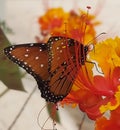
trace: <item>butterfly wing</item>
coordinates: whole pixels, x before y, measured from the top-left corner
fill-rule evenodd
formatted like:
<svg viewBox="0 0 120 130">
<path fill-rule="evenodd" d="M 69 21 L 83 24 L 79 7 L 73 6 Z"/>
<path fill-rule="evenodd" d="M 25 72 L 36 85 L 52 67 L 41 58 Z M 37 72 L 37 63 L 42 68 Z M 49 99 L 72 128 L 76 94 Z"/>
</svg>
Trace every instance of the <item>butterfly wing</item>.
<svg viewBox="0 0 120 130">
<path fill-rule="evenodd" d="M 52 37 L 48 40 L 49 56 L 49 72 L 52 76 L 50 82 L 49 81 L 50 91 L 52 92 L 56 95 L 63 95 L 65 97 L 70 91 L 73 84 L 75 78 L 77 74 L 77 68 L 76 66 L 78 58 L 76 58 L 76 48 L 78 48 L 78 46 L 84 46 L 73 39 L 64 37 Z"/>
<path fill-rule="evenodd" d="M 26 44 L 16 45 L 10 46 L 4 49 L 5 56 L 6 54 L 8 58 L 17 64 L 21 67 L 23 68 L 36 79 L 38 86 L 41 92 L 41 96 L 46 99 L 46 101 L 54 102 L 55 103 L 63 99 L 66 94 L 64 95 L 58 94 L 60 93 L 55 94 L 53 90 L 52 92 L 50 89 L 51 86 L 52 88 L 51 81 L 52 80 L 56 80 L 58 79 L 54 79 L 54 75 L 53 77 L 51 72 L 51 75 L 48 70 L 49 66 L 49 62 L 48 64 L 49 58 L 49 50 L 47 44 L 36 44 L 30 43 L 32 44 Z"/>
<path fill-rule="evenodd" d="M 8 58 L 23 68 L 34 77 L 36 78 L 37 74 L 38 75 L 44 80 L 46 80 L 48 77 L 48 73 L 47 69 L 44 68 L 48 68 L 48 58 L 47 45 L 45 44 L 34 44 L 30 43 L 32 44 L 26 44 L 16 45 L 10 46 L 4 49 L 4 53 L 6 54 Z"/>
<path fill-rule="evenodd" d="M 83 45 L 72 39 L 63 37 L 52 37 L 48 40 L 47 44 L 32 44 L 34 43 L 29 44 L 15 45 L 5 48 L 4 51 L 8 58 L 23 68 L 35 78 L 37 82 L 39 88 L 41 92 L 41 96 L 46 99 L 46 101 L 52 102 L 55 103 L 63 99 L 70 91 L 75 78 L 77 73 L 77 70 L 76 65 L 79 59 L 78 55 L 76 52 L 76 46 L 77 48 L 81 48 L 84 46 Z M 80 58 L 81 60 L 81 56 L 80 54 Z"/>
</svg>

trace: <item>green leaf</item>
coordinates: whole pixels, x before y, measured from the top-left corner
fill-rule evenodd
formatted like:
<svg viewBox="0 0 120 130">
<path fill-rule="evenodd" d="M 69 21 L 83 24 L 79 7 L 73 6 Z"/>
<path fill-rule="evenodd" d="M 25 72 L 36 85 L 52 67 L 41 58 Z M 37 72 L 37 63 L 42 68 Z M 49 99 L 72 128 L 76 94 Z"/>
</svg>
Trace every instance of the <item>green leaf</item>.
<svg viewBox="0 0 120 130">
<path fill-rule="evenodd" d="M 13 34 L 13 33 L 12 29 L 8 27 L 5 21 L 1 21 L 0 19 L 0 26 L 3 31 L 4 29 L 4 32 L 8 33 Z"/>
<path fill-rule="evenodd" d="M 12 62 L 4 55 L 3 50 L 6 47 L 11 45 L 10 43 L 3 32 L 1 28 L 0 29 L 0 80 L 10 89 L 18 90 L 22 91 L 26 91 L 25 90 L 22 83 L 21 78 L 21 74 L 19 69 L 17 65 L 16 65 Z"/>
<path fill-rule="evenodd" d="M 51 103 L 47 103 L 47 107 L 48 113 L 52 120 L 53 119 L 55 122 L 60 123 L 60 118 L 59 117 L 58 110 L 56 110 L 55 105 L 56 104 Z"/>
</svg>

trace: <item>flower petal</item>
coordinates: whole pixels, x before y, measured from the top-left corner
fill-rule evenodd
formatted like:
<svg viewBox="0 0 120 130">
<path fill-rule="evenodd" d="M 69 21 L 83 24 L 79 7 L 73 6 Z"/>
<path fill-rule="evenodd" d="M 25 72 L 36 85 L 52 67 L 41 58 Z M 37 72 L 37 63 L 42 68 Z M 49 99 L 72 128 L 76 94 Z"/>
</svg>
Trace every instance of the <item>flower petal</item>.
<svg viewBox="0 0 120 130">
<path fill-rule="evenodd" d="M 102 76 L 95 76 L 94 79 L 94 85 L 96 89 L 97 94 L 104 96 L 112 96 L 114 93 L 112 89 L 112 84 L 110 82 L 112 81 L 109 81 L 109 78 L 106 78 Z"/>
<path fill-rule="evenodd" d="M 114 86 L 116 86 L 120 85 L 120 67 L 115 67 L 115 69 L 114 69 L 112 78 L 113 80 Z M 115 88 L 114 88 L 115 90 L 117 89 Z"/>
<path fill-rule="evenodd" d="M 111 115 L 109 119 L 108 119 L 104 117 L 102 117 L 96 120 L 96 126 L 95 130 L 120 130 L 120 107 L 110 113 Z"/>
</svg>

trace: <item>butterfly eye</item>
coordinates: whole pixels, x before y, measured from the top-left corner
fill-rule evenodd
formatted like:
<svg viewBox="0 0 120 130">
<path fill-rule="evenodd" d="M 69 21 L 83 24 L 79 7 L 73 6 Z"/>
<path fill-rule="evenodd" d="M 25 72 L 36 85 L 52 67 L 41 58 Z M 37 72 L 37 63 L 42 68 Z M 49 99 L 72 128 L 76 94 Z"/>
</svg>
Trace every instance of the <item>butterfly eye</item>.
<svg viewBox="0 0 120 130">
<path fill-rule="evenodd" d="M 94 44 L 90 44 L 87 46 L 88 50 L 86 51 L 92 51 L 94 48 Z"/>
<path fill-rule="evenodd" d="M 14 45 L 6 48 L 4 50 L 5 55 L 11 60 L 23 68 L 36 79 L 39 88 L 41 92 L 41 96 L 47 100 L 45 101 L 56 103 L 61 100 L 68 95 L 72 87 L 75 78 L 77 74 L 77 62 L 81 65 L 83 65 L 86 59 L 88 48 L 87 46 L 84 47 L 83 45 L 73 39 L 64 37 L 59 37 L 55 36 L 57 37 L 51 37 L 48 41 L 47 43 L 34 43 L 18 45 Z"/>
</svg>

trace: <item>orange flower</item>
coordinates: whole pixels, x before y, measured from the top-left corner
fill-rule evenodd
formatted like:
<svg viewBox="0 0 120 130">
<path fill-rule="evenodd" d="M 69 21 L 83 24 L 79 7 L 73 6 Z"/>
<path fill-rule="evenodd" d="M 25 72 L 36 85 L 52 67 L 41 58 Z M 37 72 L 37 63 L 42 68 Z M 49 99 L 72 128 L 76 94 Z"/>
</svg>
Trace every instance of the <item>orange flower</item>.
<svg viewBox="0 0 120 130">
<path fill-rule="evenodd" d="M 41 17 L 40 17 L 38 21 L 40 25 L 40 29 L 42 32 L 43 35 L 45 33 L 48 34 L 54 33 L 57 28 L 58 28 L 60 33 L 61 28 L 62 24 L 63 26 L 66 18 L 67 19 L 68 18 L 68 14 L 64 12 L 62 8 L 51 8 L 53 9 L 49 9 L 46 13 L 46 14 Z"/>
<path fill-rule="evenodd" d="M 90 40 L 94 38 L 96 33 L 94 27 L 100 23 L 93 20 L 95 20 L 95 16 L 86 14 L 85 12 L 80 10 L 77 14 L 74 10 L 73 12 L 73 10 L 69 12 L 65 12 L 62 8 L 52 8 L 47 11 L 46 14 L 40 17 L 39 16 L 39 21 L 41 33 L 44 36 L 50 37 L 50 35 L 55 36 L 53 35 L 60 36 L 66 36 L 77 40 L 82 43 L 87 44 Z"/>
</svg>

